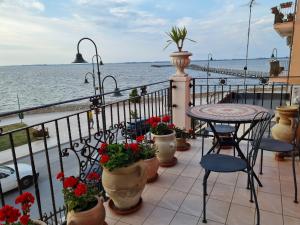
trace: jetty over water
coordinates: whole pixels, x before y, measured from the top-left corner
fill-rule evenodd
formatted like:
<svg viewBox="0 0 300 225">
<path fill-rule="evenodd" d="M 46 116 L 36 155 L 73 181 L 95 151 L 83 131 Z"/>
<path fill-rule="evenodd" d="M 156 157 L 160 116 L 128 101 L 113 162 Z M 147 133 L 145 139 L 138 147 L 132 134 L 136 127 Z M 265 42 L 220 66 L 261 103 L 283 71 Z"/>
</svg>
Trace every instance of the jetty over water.
<svg viewBox="0 0 300 225">
<path fill-rule="evenodd" d="M 210 67 L 199 65 L 192 64 L 190 65 L 189 65 L 188 69 L 199 71 L 208 72 L 206 71 L 213 73 L 223 74 L 240 77 L 244 77 L 245 75 L 245 71 L 243 70 L 226 68 L 222 68 Z M 268 72 L 258 71 L 247 71 L 246 76 L 247 77 L 252 78 L 269 77 L 269 73 Z M 173 66 L 169 64 L 159 65 L 153 64 L 152 67 L 158 67 L 156 68 L 165 67 L 169 67 Z"/>
</svg>

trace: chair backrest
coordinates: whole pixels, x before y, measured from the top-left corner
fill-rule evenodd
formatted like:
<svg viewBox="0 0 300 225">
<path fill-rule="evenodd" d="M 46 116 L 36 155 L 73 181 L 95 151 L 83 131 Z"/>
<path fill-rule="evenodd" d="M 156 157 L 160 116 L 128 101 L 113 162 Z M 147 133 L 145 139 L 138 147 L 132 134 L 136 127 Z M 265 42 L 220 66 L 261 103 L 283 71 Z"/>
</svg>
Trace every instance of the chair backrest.
<svg viewBox="0 0 300 225">
<path fill-rule="evenodd" d="M 260 112 L 256 114 L 252 121 L 250 126 L 252 127 L 251 133 L 251 137 L 252 147 L 249 153 L 248 159 L 249 161 L 250 166 L 253 168 L 255 164 L 258 153 L 259 147 L 263 136 L 266 129 L 270 123 L 271 121 L 272 116 L 271 115 L 269 112 Z"/>
</svg>

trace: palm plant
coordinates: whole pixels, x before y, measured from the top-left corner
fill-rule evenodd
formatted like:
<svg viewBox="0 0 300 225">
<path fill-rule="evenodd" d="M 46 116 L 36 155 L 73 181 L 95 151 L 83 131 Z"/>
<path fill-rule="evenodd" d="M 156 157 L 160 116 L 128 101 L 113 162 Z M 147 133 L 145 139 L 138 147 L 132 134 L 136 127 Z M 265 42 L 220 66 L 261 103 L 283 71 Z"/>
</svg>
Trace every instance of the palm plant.
<svg viewBox="0 0 300 225">
<path fill-rule="evenodd" d="M 167 40 L 167 44 L 165 48 L 163 49 L 166 49 L 170 44 L 175 43 L 177 47 L 179 52 L 181 52 L 183 47 L 184 41 L 187 40 L 188 40 L 192 42 L 197 42 L 188 38 L 187 37 L 187 29 L 185 27 L 181 28 L 174 26 L 173 26 L 170 32 L 166 32 L 166 33 L 170 38 L 171 39 Z"/>
</svg>

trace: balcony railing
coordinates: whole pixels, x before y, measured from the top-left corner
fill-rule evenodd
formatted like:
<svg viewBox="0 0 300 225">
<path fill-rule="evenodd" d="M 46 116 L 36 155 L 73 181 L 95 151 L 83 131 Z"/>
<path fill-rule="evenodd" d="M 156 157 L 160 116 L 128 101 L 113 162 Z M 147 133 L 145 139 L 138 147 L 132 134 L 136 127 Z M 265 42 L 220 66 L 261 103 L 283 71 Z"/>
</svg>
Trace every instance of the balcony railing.
<svg viewBox="0 0 300 225">
<path fill-rule="evenodd" d="M 129 142 L 137 135 L 148 133 L 149 128 L 145 122 L 150 116 L 172 115 L 172 108 L 176 101 L 172 99 L 172 81 L 164 81 L 136 87 L 139 91 L 139 96 L 124 99 L 102 105 L 98 103 L 101 96 L 93 96 L 37 107 L 0 114 L 0 119 L 4 121 L 9 117 L 16 117 L 20 113 L 25 113 L 25 118 L 33 122 L 24 127 L 14 130 L 0 133 L 0 139 L 7 139 L 10 148 L 6 152 L 10 157 L 10 162 L 3 162 L 3 157 L 1 164 L 13 164 L 18 185 L 18 192 L 3 193 L 3 183 L 0 184 L 0 196 L 1 205 L 12 203 L 15 196 L 23 192 L 21 171 L 19 167 L 20 163 L 30 164 L 33 177 L 33 186 L 27 190 L 35 194 L 37 202 L 32 211 L 35 218 L 39 218 L 52 225 L 63 224 L 65 216 L 65 208 L 60 183 L 54 179 L 56 172 L 62 171 L 68 175 L 77 175 L 83 182 L 87 173 L 92 170 L 101 170 L 98 161 L 97 150 L 101 143 Z M 267 78 L 257 79 L 247 78 L 245 86 L 243 78 L 234 78 L 228 76 L 221 78 L 197 78 L 193 78 L 190 85 L 191 105 L 225 102 L 232 103 L 244 103 L 260 105 L 270 109 L 286 103 L 291 103 L 291 94 L 292 86 L 272 84 L 268 85 Z M 83 103 L 90 102 L 90 108 L 54 118 L 43 118 L 39 121 L 39 115 L 29 115 L 34 111 L 72 104 Z M 42 140 L 34 142 L 30 132 L 33 127 L 38 127 L 42 132 Z M 17 147 L 16 137 L 21 132 L 26 136 L 26 144 Z M 95 126 L 92 130 L 88 115 L 90 111 L 94 112 Z M 194 132 L 203 124 L 192 121 Z M 120 91 L 127 94 L 132 88 Z M 46 128 L 48 128 L 50 139 L 45 134 Z M 100 190 L 103 185 L 99 184 Z"/>
</svg>

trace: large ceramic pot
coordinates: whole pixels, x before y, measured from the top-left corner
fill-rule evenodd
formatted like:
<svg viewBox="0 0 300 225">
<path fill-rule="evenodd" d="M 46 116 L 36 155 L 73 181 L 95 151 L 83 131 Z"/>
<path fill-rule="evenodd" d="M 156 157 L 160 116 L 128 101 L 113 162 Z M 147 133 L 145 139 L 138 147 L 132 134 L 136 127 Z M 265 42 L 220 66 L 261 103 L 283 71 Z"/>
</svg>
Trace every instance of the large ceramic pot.
<svg viewBox="0 0 300 225">
<path fill-rule="evenodd" d="M 193 54 L 187 51 L 183 51 L 181 52 L 175 52 L 170 55 L 171 59 L 171 63 L 176 67 L 176 76 L 187 76 L 187 75 L 184 71 L 185 68 L 190 64 L 190 60 L 189 57 Z"/>
<path fill-rule="evenodd" d="M 85 211 L 79 212 L 73 212 L 75 211 L 68 212 L 67 217 L 67 225 L 105 225 L 105 215 L 106 217 L 105 209 L 103 205 L 103 201 L 98 196 L 97 198 L 98 202 L 96 206 L 91 209 Z"/>
<path fill-rule="evenodd" d="M 276 110 L 277 111 L 275 119 L 276 119 L 276 123 L 272 128 L 271 130 L 273 138 L 279 140 L 291 143 L 294 136 L 294 130 L 293 128 L 295 119 L 297 116 L 298 106 L 280 106 L 282 107 L 277 107 Z M 283 160 L 285 155 L 286 154 L 278 153 L 276 155 L 276 159 L 279 160 Z"/>
<path fill-rule="evenodd" d="M 148 159 L 144 160 L 145 164 L 147 168 L 147 183 L 150 183 L 155 181 L 158 177 L 158 173 L 157 173 L 159 166 L 159 162 L 157 157 L 155 155 L 155 157 Z"/>
<path fill-rule="evenodd" d="M 174 155 L 176 151 L 176 135 L 174 130 L 171 134 L 165 135 L 158 135 L 152 134 L 152 139 L 153 137 L 154 144 L 157 150 L 157 157 L 160 163 L 160 165 L 164 166 L 164 165 L 168 166 L 169 163 L 171 167 L 172 166 L 176 158 L 175 159 Z M 176 164 L 175 162 L 174 166 Z"/>
<path fill-rule="evenodd" d="M 147 175 L 146 166 L 143 160 L 141 160 L 127 167 L 118 168 L 110 171 L 104 167 L 102 178 L 102 183 L 105 190 L 113 202 L 114 206 L 117 210 L 125 211 L 132 208 L 136 206 L 140 203 L 141 199 L 141 195 L 144 189 L 147 179 Z"/>
<path fill-rule="evenodd" d="M 33 224 L 36 225 L 48 225 L 44 222 L 39 220 L 32 220 Z"/>
</svg>

